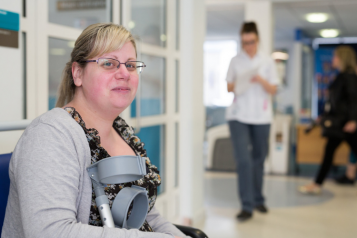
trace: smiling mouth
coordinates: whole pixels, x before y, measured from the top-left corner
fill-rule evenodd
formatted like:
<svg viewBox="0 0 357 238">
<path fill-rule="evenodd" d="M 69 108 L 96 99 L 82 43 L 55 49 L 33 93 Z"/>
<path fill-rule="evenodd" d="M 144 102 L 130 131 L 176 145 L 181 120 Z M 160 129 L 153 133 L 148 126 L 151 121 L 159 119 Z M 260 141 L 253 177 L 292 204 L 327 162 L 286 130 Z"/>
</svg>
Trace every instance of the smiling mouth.
<svg viewBox="0 0 357 238">
<path fill-rule="evenodd" d="M 130 88 L 126 87 L 117 87 L 112 89 L 113 91 L 126 92 L 130 91 Z"/>
</svg>

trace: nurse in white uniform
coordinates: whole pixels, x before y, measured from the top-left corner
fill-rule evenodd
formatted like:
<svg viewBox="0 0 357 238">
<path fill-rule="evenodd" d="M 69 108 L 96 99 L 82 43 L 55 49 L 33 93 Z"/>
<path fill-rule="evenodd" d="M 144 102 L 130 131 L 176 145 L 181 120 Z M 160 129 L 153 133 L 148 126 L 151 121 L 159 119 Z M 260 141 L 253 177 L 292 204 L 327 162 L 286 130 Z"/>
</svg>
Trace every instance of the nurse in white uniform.
<svg viewBox="0 0 357 238">
<path fill-rule="evenodd" d="M 242 25 L 241 34 L 242 51 L 231 60 L 227 75 L 227 88 L 229 92 L 233 92 L 235 96 L 232 105 L 228 108 L 226 117 L 229 125 L 235 160 L 237 165 L 238 181 L 238 190 L 242 205 L 242 210 L 237 216 L 238 221 L 244 221 L 251 218 L 254 210 L 264 213 L 268 211 L 265 205 L 265 201 L 262 191 L 263 181 L 264 161 L 267 155 L 270 125 L 273 119 L 272 102 L 271 96 L 275 94 L 277 90 L 277 86 L 279 82 L 274 61 L 267 55 L 258 50 L 259 42 L 259 36 L 256 24 L 253 22 L 247 22 Z"/>
</svg>

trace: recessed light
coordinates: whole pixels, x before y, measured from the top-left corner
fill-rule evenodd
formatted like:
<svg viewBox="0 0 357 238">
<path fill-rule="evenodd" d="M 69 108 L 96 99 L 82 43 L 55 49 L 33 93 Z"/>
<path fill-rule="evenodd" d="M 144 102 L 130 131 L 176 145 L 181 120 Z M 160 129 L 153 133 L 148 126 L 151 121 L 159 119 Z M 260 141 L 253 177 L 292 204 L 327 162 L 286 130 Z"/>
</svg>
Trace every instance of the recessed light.
<svg viewBox="0 0 357 238">
<path fill-rule="evenodd" d="M 337 37 L 339 35 L 339 31 L 336 29 L 325 29 L 320 31 L 320 35 L 325 38 L 330 38 Z"/>
<path fill-rule="evenodd" d="M 276 51 L 278 52 L 273 52 L 272 54 L 272 58 L 275 60 L 288 60 L 289 56 L 287 53 L 283 52 L 282 52 Z"/>
<path fill-rule="evenodd" d="M 311 13 L 306 15 L 306 20 L 312 23 L 320 23 L 324 22 L 328 19 L 328 15 L 325 13 Z"/>
<path fill-rule="evenodd" d="M 128 28 L 131 29 L 135 28 L 135 24 L 136 25 L 134 21 L 130 21 L 128 24 Z"/>
</svg>

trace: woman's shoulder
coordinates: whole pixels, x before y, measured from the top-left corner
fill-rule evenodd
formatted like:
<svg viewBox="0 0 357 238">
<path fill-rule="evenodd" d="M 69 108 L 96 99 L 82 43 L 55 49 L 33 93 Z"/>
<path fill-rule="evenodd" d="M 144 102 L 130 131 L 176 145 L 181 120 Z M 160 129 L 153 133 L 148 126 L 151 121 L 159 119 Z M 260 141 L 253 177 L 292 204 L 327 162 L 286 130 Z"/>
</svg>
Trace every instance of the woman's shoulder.
<svg viewBox="0 0 357 238">
<path fill-rule="evenodd" d="M 238 61 L 242 58 L 241 57 L 239 52 L 238 54 L 231 58 L 231 63 L 233 63 Z"/>
<path fill-rule="evenodd" d="M 345 81 L 344 79 L 346 85 L 350 88 L 350 90 L 352 89 L 356 91 L 357 94 L 357 75 L 354 73 L 345 73 L 344 77 Z"/>
<path fill-rule="evenodd" d="M 80 126 L 76 123 L 66 111 L 61 108 L 55 108 L 45 113 L 34 119 L 21 136 L 15 148 L 13 156 L 13 164 L 17 164 L 24 157 L 31 157 L 31 161 L 39 161 L 33 156 L 42 158 L 50 156 L 53 160 L 57 159 L 59 163 L 65 160 L 64 158 L 72 158 L 76 155 L 84 155 L 77 158 L 86 162 L 89 155 L 90 156 L 88 144 L 84 133 Z"/>
<path fill-rule="evenodd" d="M 357 75 L 356 73 L 352 73 L 346 72 L 344 73 L 339 73 L 337 77 L 339 77 L 349 79 L 357 79 Z"/>
<path fill-rule="evenodd" d="M 35 130 L 44 130 L 49 127 L 50 127 L 55 130 L 52 131 L 58 131 L 67 134 L 77 133 L 81 131 L 81 129 L 77 122 L 72 118 L 68 112 L 61 108 L 55 108 L 51 110 L 50 110 L 34 119 L 31 123 L 26 129 L 24 133 L 25 134 L 27 134 L 34 131 Z"/>
<path fill-rule="evenodd" d="M 344 91 L 347 89 L 349 90 L 347 91 L 353 90 L 357 92 L 357 75 L 353 73 L 338 73 L 335 79 L 330 83 L 329 88 L 331 90 L 340 90 Z"/>
<path fill-rule="evenodd" d="M 343 73 L 339 73 L 336 77 L 335 81 L 338 82 L 340 82 L 340 84 L 354 85 L 357 84 L 357 75 L 354 73 L 349 73 L 345 72 Z"/>
<path fill-rule="evenodd" d="M 274 59 L 269 55 L 264 52 L 260 51 L 258 53 L 258 57 L 261 58 L 259 59 L 265 63 L 271 64 L 274 63 Z"/>
</svg>

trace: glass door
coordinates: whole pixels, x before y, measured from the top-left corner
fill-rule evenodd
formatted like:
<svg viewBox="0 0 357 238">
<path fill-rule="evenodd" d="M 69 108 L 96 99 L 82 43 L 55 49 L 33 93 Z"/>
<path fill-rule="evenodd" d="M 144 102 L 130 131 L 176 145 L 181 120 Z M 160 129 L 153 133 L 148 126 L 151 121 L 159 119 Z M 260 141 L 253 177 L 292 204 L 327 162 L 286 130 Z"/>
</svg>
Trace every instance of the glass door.
<svg viewBox="0 0 357 238">
<path fill-rule="evenodd" d="M 179 217 L 179 197 L 178 168 L 177 144 L 179 139 L 178 131 L 179 121 L 179 114 L 178 91 L 179 79 L 178 75 L 180 58 L 179 45 L 177 41 L 179 32 L 177 19 L 179 1 L 163 0 L 122 0 L 122 24 L 130 30 L 139 43 L 140 58 L 147 66 L 141 76 L 140 89 L 136 98 L 129 109 L 124 112 L 122 117 L 138 131 L 138 135 L 145 144 L 145 148 L 152 163 L 156 165 L 160 171 L 162 183 L 159 189 L 159 195 L 156 206 L 163 216 L 174 222 Z"/>
</svg>

